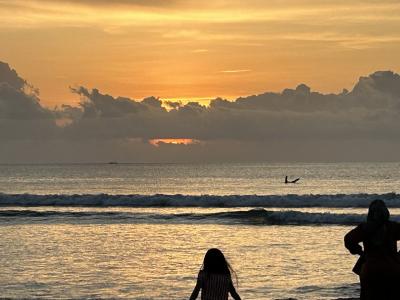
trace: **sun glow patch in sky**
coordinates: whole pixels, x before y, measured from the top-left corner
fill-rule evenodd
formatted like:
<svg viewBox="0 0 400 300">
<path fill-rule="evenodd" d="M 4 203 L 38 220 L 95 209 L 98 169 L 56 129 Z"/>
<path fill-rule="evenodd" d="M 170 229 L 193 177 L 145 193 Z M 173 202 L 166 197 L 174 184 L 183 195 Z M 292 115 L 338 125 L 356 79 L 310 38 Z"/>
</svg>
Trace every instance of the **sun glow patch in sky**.
<svg viewBox="0 0 400 300">
<path fill-rule="evenodd" d="M 157 147 L 161 145 L 159 144 L 166 144 L 181 145 L 185 145 L 198 144 L 200 141 L 194 139 L 186 138 L 177 138 L 179 139 L 172 138 L 169 138 L 165 139 L 153 139 L 149 140 L 149 143 L 152 145 Z"/>
</svg>

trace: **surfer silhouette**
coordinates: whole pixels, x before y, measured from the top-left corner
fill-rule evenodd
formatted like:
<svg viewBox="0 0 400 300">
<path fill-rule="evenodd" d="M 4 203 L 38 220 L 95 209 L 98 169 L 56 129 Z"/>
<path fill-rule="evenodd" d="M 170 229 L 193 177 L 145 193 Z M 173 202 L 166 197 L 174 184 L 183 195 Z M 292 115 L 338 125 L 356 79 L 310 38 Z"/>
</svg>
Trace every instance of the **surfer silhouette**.
<svg viewBox="0 0 400 300">
<path fill-rule="evenodd" d="M 291 181 L 288 180 L 288 176 L 285 176 L 285 183 L 284 181 L 285 184 L 292 183 L 297 183 L 300 179 L 301 178 L 297 178 Z"/>
</svg>

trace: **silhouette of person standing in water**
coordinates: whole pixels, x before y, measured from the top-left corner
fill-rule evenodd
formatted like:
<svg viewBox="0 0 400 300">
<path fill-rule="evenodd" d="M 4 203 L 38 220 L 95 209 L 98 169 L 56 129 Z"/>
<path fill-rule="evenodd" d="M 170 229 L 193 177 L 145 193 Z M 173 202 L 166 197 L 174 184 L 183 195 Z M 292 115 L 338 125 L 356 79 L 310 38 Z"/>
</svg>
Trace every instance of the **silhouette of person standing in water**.
<svg viewBox="0 0 400 300">
<path fill-rule="evenodd" d="M 375 200 L 371 202 L 368 212 L 367 222 L 362 223 L 345 235 L 344 241 L 346 247 L 351 253 L 361 255 L 353 270 L 360 277 L 361 289 L 360 300 L 389 300 L 400 299 L 400 258 L 397 249 L 397 241 L 400 240 L 400 223 L 389 221 L 390 214 L 385 204 L 382 200 Z M 363 243 L 363 248 L 358 244 Z"/>
<path fill-rule="evenodd" d="M 198 276 L 196 285 L 190 297 L 190 300 L 196 300 L 201 289 L 201 300 L 228 300 L 228 293 L 236 300 L 241 300 L 233 285 L 231 274 L 237 276 L 225 258 L 223 253 L 219 249 L 213 248 L 208 250 L 204 258 L 203 264 Z"/>
</svg>

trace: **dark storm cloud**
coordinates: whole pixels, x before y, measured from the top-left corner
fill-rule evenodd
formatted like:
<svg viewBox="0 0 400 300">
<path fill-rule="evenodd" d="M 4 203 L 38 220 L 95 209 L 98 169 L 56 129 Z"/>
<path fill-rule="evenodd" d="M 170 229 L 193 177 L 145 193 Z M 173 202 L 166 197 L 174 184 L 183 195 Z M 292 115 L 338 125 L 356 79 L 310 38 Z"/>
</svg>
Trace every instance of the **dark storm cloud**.
<svg viewBox="0 0 400 300">
<path fill-rule="evenodd" d="M 34 138 L 47 139 L 53 137 L 57 129 L 55 125 L 53 113 L 49 110 L 44 108 L 40 105 L 37 90 L 33 89 L 26 81 L 19 76 L 16 71 L 10 68 L 8 64 L 0 62 L 0 140 L 5 139 Z"/>
<path fill-rule="evenodd" d="M 0 62 L 0 118 L 7 119 L 34 119 L 51 118 L 51 112 L 40 105 L 37 91 L 18 75 L 16 71 L 10 68 L 8 64 Z"/>
<path fill-rule="evenodd" d="M 3 62 L 0 62 L 0 83 L 5 84 L 7 84 L 13 88 L 17 90 L 22 90 L 27 83 L 25 80 L 18 76 L 17 72 L 9 67 L 9 65 Z"/>
<path fill-rule="evenodd" d="M 40 105 L 38 94 L 28 83 L 6 64 L 2 63 L 0 67 L 0 141 L 3 145 L 0 155 L 0 161 L 12 161 L 22 157 L 41 157 L 55 161 L 96 161 L 104 159 L 131 161 L 148 161 L 239 160 L 276 159 L 283 160 L 297 150 L 294 160 L 377 159 L 395 159 L 400 148 L 400 75 L 389 71 L 376 72 L 366 77 L 361 77 L 352 90 L 334 94 L 320 94 L 303 83 L 293 89 L 286 89 L 279 93 L 267 93 L 239 98 L 232 102 L 220 98 L 213 100 L 208 107 L 195 102 L 184 104 L 177 102 L 166 102 L 167 110 L 159 98 L 151 97 L 138 101 L 124 97 L 116 97 L 82 87 L 71 89 L 83 99 L 79 107 L 64 105 L 51 111 Z M 200 140 L 199 144 L 187 146 L 162 144 L 157 148 L 146 142 L 156 138 L 189 138 Z M 28 142 L 38 151 L 28 153 L 18 146 Z"/>
</svg>

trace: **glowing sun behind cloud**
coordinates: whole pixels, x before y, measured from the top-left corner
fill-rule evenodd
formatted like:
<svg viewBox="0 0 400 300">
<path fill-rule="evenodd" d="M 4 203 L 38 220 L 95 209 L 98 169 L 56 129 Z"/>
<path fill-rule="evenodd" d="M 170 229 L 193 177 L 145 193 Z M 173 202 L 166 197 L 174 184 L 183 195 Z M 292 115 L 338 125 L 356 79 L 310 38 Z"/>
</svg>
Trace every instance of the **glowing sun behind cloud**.
<svg viewBox="0 0 400 300">
<path fill-rule="evenodd" d="M 198 144 L 200 141 L 194 139 L 186 138 L 182 138 L 176 139 L 172 138 L 169 138 L 165 139 L 153 139 L 149 140 L 149 143 L 152 145 L 157 147 L 161 145 L 159 144 L 166 144 L 181 145 L 185 145 Z"/>
</svg>

